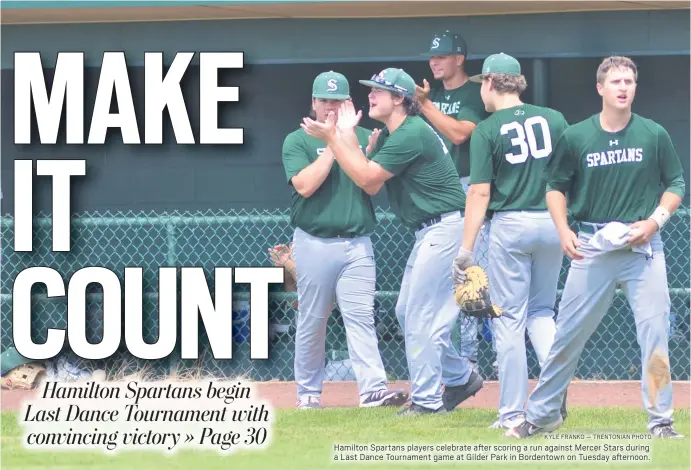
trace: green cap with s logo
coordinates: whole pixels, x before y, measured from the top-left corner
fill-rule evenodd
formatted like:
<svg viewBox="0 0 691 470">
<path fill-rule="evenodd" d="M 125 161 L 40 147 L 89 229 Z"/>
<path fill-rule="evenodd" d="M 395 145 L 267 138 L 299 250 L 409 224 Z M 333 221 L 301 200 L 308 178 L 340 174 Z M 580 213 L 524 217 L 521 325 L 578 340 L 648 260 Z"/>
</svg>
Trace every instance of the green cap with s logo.
<svg viewBox="0 0 691 470">
<path fill-rule="evenodd" d="M 316 77 L 313 83 L 313 89 L 312 96 L 315 98 L 342 100 L 346 100 L 350 98 L 350 94 L 349 83 L 345 76 L 339 73 L 332 71 L 327 72 L 323 72 Z"/>
<path fill-rule="evenodd" d="M 428 51 L 421 54 L 428 57 L 448 55 L 467 55 L 467 46 L 465 41 L 462 36 L 447 30 L 440 34 L 436 34 L 432 37 Z"/>
<path fill-rule="evenodd" d="M 415 83 L 412 77 L 402 69 L 392 68 L 388 68 L 372 76 L 370 80 L 359 80 L 359 83 L 371 87 L 384 89 L 404 95 L 413 98 L 415 95 Z"/>
</svg>

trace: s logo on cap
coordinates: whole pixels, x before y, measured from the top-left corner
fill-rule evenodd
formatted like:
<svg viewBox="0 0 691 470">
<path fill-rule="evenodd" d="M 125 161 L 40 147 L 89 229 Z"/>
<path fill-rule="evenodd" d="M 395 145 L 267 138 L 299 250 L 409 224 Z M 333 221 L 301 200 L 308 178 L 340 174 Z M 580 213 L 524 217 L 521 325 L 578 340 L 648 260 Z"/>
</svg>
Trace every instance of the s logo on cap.
<svg viewBox="0 0 691 470">
<path fill-rule="evenodd" d="M 439 38 L 437 38 L 435 37 L 432 42 L 432 44 L 431 49 L 435 49 L 439 47 Z"/>
<path fill-rule="evenodd" d="M 327 89 L 332 92 L 338 90 L 337 80 L 333 78 L 331 79 L 329 79 L 327 83 Z"/>
</svg>

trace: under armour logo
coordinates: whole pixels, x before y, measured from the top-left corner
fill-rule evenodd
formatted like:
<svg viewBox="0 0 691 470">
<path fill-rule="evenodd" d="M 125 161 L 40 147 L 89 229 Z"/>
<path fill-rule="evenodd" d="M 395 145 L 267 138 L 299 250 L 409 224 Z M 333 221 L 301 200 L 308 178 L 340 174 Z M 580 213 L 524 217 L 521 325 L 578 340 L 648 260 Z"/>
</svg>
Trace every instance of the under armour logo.
<svg viewBox="0 0 691 470">
<path fill-rule="evenodd" d="M 610 140 L 609 143 L 610 146 L 614 145 L 618 145 L 618 140 Z"/>
<path fill-rule="evenodd" d="M 444 99 L 449 100 L 450 99 L 450 95 L 448 95 L 444 97 L 446 98 Z"/>
<path fill-rule="evenodd" d="M 519 115 L 524 115 L 525 113 L 524 111 L 519 109 L 514 112 L 514 115 L 518 116 Z"/>
</svg>

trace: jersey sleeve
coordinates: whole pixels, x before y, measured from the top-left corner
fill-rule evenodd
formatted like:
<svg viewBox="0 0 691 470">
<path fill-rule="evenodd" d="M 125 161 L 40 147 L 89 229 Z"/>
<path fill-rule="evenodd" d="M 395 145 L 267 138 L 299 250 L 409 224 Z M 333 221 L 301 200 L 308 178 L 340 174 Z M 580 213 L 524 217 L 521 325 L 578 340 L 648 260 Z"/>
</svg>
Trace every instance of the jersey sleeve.
<svg viewBox="0 0 691 470">
<path fill-rule="evenodd" d="M 380 165 L 387 171 L 395 175 L 397 175 L 404 171 L 411 163 L 421 156 L 422 152 L 421 140 L 418 135 L 411 135 L 410 133 L 400 132 L 393 132 L 379 148 L 375 148 L 372 153 L 371 160 L 376 162 Z M 379 140 L 381 142 L 381 135 Z"/>
<path fill-rule="evenodd" d="M 549 159 L 544 169 L 544 178 L 546 181 L 546 191 L 555 190 L 567 194 L 571 188 L 577 165 L 578 157 L 573 150 L 570 145 L 567 133 L 563 133 L 557 141 L 552 154 Z"/>
<path fill-rule="evenodd" d="M 662 126 L 658 126 L 658 160 L 660 167 L 660 172 L 665 190 L 683 198 L 685 194 L 685 183 L 683 175 L 683 169 L 679 158 L 670 137 L 668 133 Z"/>
<path fill-rule="evenodd" d="M 366 128 L 358 127 L 356 130 L 356 134 L 358 138 L 358 142 L 363 154 L 367 157 L 366 151 L 369 140 L 370 135 L 372 134 L 372 131 Z"/>
<path fill-rule="evenodd" d="M 311 164 L 311 163 L 304 144 L 293 134 L 286 137 L 283 144 L 282 151 L 282 159 L 286 176 L 288 183 L 291 183 L 291 179 L 299 173 L 303 169 Z"/>
<path fill-rule="evenodd" d="M 474 131 L 470 140 L 470 171 L 469 184 L 489 183 L 494 180 L 493 161 L 492 155 L 493 153 L 493 146 L 491 141 L 484 132 L 484 129 L 476 129 Z"/>
</svg>

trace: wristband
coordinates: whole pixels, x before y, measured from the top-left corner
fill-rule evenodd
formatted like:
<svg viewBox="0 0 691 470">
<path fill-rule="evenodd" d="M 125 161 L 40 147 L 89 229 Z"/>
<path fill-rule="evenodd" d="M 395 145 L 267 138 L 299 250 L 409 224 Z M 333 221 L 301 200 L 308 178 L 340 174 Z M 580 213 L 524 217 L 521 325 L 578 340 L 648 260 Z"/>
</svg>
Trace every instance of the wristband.
<svg viewBox="0 0 691 470">
<path fill-rule="evenodd" d="M 669 219 L 671 215 L 669 211 L 662 206 L 658 206 L 653 213 L 653 214 L 648 218 L 654 220 L 658 225 L 660 231 L 664 225 Z"/>
</svg>

